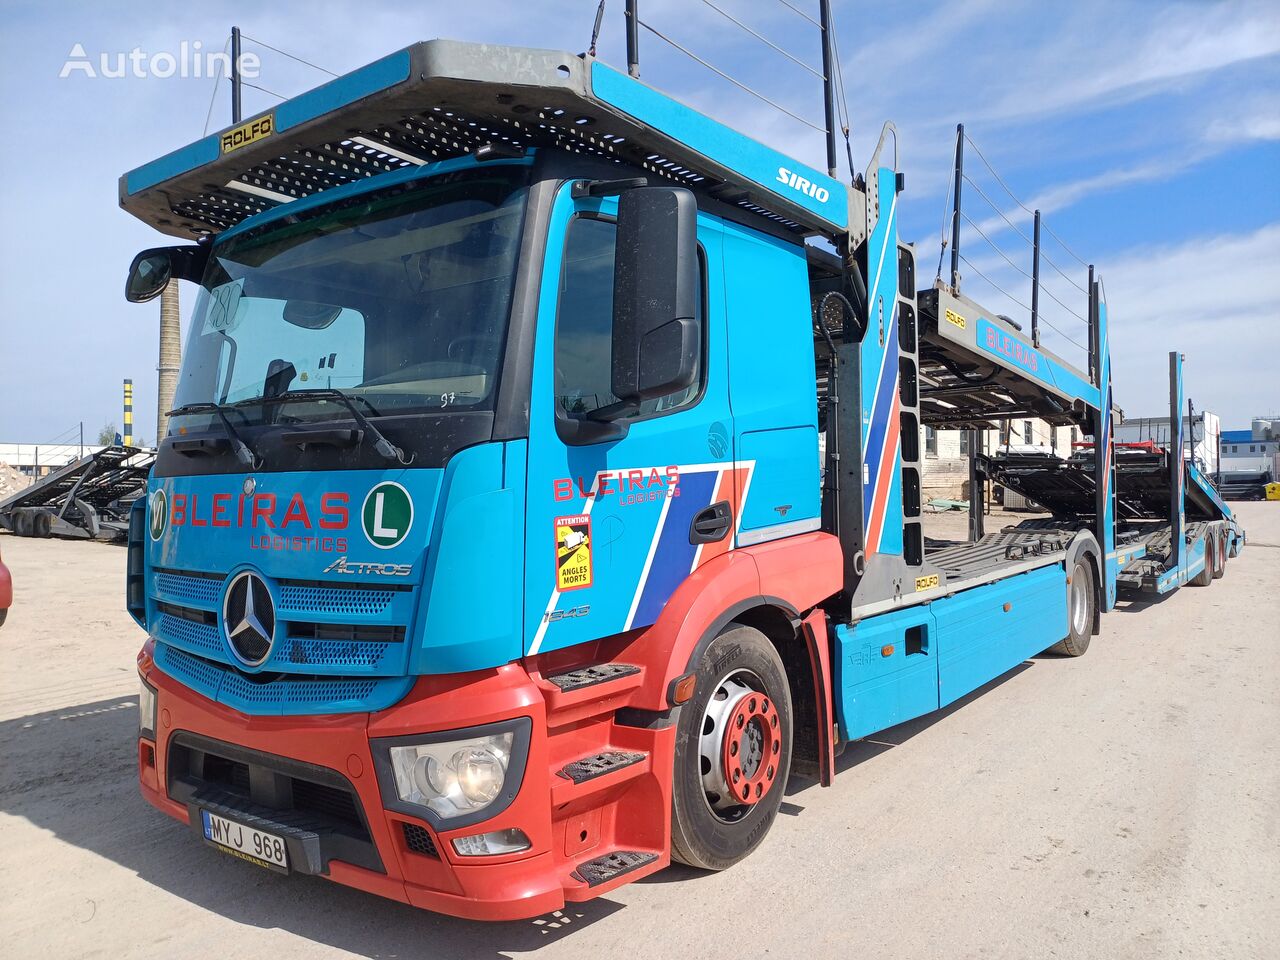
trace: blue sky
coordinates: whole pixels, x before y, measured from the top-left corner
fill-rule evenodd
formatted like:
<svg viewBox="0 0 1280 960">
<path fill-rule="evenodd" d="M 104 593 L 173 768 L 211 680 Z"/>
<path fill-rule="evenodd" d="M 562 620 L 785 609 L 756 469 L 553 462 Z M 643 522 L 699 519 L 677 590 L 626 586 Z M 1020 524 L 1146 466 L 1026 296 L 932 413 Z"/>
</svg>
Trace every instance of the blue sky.
<svg viewBox="0 0 1280 960">
<path fill-rule="evenodd" d="M 1168 350 L 1184 351 L 1188 394 L 1234 427 L 1280 407 L 1280 5 L 1275 2 L 966 2 L 877 4 L 835 1 L 856 165 L 864 167 L 885 119 L 896 123 L 907 190 L 900 203 L 903 238 L 916 242 L 923 281 L 935 275 L 957 121 L 1027 207 L 1039 206 L 1055 235 L 1101 271 L 1110 307 L 1117 402 L 1131 415 L 1158 415 L 1165 407 Z M 339 73 L 417 40 L 438 36 L 581 51 L 588 43 L 596 0 L 395 4 L 312 1 L 257 4 L 8 3 L 0 51 L 0 116 L 9 135 L 0 171 L 0 441 L 44 442 L 84 421 L 87 434 L 119 416 L 120 379 L 135 380 L 138 434 L 154 439 L 157 306 L 124 303 L 123 274 L 134 252 L 164 240 L 118 209 L 116 181 L 122 172 L 201 136 L 214 87 L 206 78 L 58 78 L 76 42 L 89 54 L 176 51 L 183 40 L 219 51 L 233 22 L 251 36 Z M 804 118 L 821 121 L 820 84 L 808 72 L 742 32 L 702 0 L 641 0 L 642 17 L 690 49 Z M 642 36 L 642 76 L 647 81 L 766 142 L 822 166 L 821 135 L 737 89 L 645 32 Z M 971 152 L 965 209 L 974 222 L 1020 269 L 1029 269 L 1028 219 Z M 1043 267 L 1047 288 L 1064 306 L 1043 295 L 1047 345 L 1074 359 L 1071 339 L 1082 340 L 1084 269 L 1046 234 L 1046 254 L 1067 276 Z M 964 292 L 1017 319 L 1029 298 L 1029 283 L 966 224 Z M 817 31 L 777 0 L 713 0 L 718 6 L 809 64 L 819 63 Z M 287 97 L 326 80 L 324 74 L 248 43 L 262 59 L 259 85 Z M 608 62 L 623 65 L 622 0 L 609 0 L 598 53 Z M 230 120 L 225 82 L 213 102 L 213 129 Z M 277 102 L 265 92 L 246 90 L 245 115 Z M 986 205 L 979 190 L 1003 209 L 1012 226 Z M 816 0 L 792 0 L 796 7 L 816 10 Z M 988 288 L 979 271 L 1014 298 Z M 185 291 L 184 316 L 195 298 Z"/>
</svg>

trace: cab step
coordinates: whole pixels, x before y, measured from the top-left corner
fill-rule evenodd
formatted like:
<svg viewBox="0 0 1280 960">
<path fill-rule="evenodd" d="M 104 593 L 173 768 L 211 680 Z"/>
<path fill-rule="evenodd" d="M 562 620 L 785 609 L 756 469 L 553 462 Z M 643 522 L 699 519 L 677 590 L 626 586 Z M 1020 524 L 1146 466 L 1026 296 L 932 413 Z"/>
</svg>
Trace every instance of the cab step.
<svg viewBox="0 0 1280 960">
<path fill-rule="evenodd" d="M 606 751 L 594 756 L 586 757 L 568 764 L 559 771 L 559 776 L 572 781 L 577 785 L 620 769 L 631 766 L 644 760 L 646 754 L 640 752 Z"/>
<path fill-rule="evenodd" d="M 571 876 L 591 887 L 595 887 L 622 875 L 644 867 L 658 859 L 658 853 L 634 851 L 614 851 L 577 865 Z"/>
<path fill-rule="evenodd" d="M 623 663 L 603 663 L 580 668 L 568 672 L 547 677 L 546 679 L 565 693 L 641 673 L 641 667 Z"/>
<path fill-rule="evenodd" d="M 547 707 L 547 721 L 550 727 L 559 728 L 579 723 L 596 716 L 609 715 L 630 704 L 630 699 L 641 687 L 644 681 L 643 667 L 625 663 L 607 662 L 577 668 L 565 672 L 547 675 L 536 679 Z"/>
</svg>

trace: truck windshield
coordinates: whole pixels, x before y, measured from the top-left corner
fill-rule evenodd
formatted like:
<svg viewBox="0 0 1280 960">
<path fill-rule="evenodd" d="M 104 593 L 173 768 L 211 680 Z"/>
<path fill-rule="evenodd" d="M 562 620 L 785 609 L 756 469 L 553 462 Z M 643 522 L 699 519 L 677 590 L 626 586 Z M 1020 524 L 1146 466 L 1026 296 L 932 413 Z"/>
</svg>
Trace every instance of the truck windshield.
<svg viewBox="0 0 1280 960">
<path fill-rule="evenodd" d="M 193 315 L 174 408 L 203 403 L 234 404 L 237 422 L 253 426 L 279 416 L 292 422 L 345 418 L 344 407 L 331 402 L 300 400 L 284 406 L 261 402 L 291 390 L 338 389 L 351 396 L 370 417 L 491 409 L 504 346 L 527 191 L 524 168 L 506 165 L 450 173 L 348 198 L 266 224 L 215 244 Z M 212 417 L 206 411 L 174 418 L 187 430 Z"/>
</svg>

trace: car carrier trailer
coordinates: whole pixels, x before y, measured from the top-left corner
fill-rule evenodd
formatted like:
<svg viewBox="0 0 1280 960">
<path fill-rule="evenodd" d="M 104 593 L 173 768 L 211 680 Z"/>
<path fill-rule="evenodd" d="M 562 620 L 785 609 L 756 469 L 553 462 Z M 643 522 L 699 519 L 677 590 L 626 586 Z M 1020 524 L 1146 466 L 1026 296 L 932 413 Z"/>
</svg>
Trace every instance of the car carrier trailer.
<svg viewBox="0 0 1280 960">
<path fill-rule="evenodd" d="M 120 539 L 127 534 L 129 513 L 135 501 L 145 492 L 154 457 L 150 451 L 136 447 L 116 445 L 102 448 L 54 470 L 31 485 L 0 502 L 0 526 L 20 536 Z"/>
<path fill-rule="evenodd" d="M 750 854 L 774 823 L 789 772 L 802 769 L 829 786 L 843 744 L 949 704 L 1047 648 L 1082 655 L 1137 559 L 1139 517 L 1119 519 L 1106 304 L 1090 284 L 1090 365 L 1077 369 L 947 283 L 917 290 L 914 249 L 898 240 L 897 133 L 887 124 L 867 171 L 850 182 L 788 158 L 588 55 L 434 41 L 419 43 L 125 174 L 119 185 L 123 208 L 187 244 L 142 252 L 131 267 L 127 296 L 144 301 L 174 276 L 201 284 L 170 429 L 131 523 L 127 608 L 144 630 L 138 768 L 143 796 L 207 843 L 269 869 L 313 874 L 433 910 L 481 919 L 525 918 L 603 893 L 678 861 L 720 870 Z M 985 428 L 1026 415 L 1080 427 L 1096 441 L 1074 466 L 1070 506 L 1032 523 L 955 542 L 927 539 L 921 522 L 921 425 Z"/>
</svg>

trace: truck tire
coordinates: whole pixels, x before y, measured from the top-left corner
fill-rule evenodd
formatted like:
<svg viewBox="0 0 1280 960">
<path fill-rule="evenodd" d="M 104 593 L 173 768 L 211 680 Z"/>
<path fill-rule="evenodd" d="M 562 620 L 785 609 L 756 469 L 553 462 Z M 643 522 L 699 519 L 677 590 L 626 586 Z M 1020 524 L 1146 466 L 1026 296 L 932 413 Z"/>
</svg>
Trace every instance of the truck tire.
<svg viewBox="0 0 1280 960">
<path fill-rule="evenodd" d="M 1212 574 L 1213 579 L 1218 579 L 1222 578 L 1225 572 L 1227 548 L 1226 543 L 1226 536 L 1225 532 L 1220 532 L 1213 537 L 1214 549 L 1214 562 Z"/>
<path fill-rule="evenodd" d="M 32 535 L 39 538 L 48 538 L 52 536 L 52 529 L 54 517 L 50 512 L 42 511 L 32 516 Z"/>
<path fill-rule="evenodd" d="M 1214 578 L 1213 574 L 1214 558 L 1214 537 L 1210 534 L 1206 534 L 1204 541 L 1204 550 L 1205 562 L 1199 573 L 1189 582 L 1193 585 L 1203 587 L 1211 585 Z"/>
<path fill-rule="evenodd" d="M 1073 657 L 1082 656 L 1088 649 L 1091 639 L 1097 601 L 1097 595 L 1091 562 L 1087 556 L 1080 556 L 1072 569 L 1067 587 L 1068 635 L 1049 651 Z"/>
<path fill-rule="evenodd" d="M 793 732 L 792 702 L 784 665 L 772 643 L 758 629 L 731 623 L 703 649 L 692 667 L 697 676 L 694 697 L 680 708 L 673 775 L 671 843 L 673 859 L 705 870 L 723 870 L 750 854 L 760 844 L 778 814 L 790 768 Z"/>
<path fill-rule="evenodd" d="M 24 511 L 18 511 L 13 514 L 11 523 L 14 534 L 20 537 L 28 537 L 32 534 L 30 514 Z"/>
</svg>

